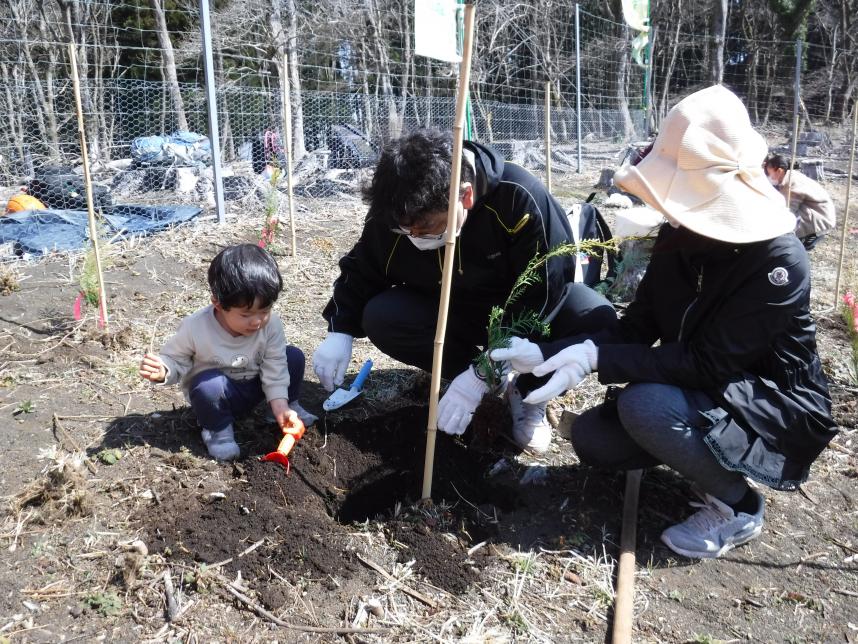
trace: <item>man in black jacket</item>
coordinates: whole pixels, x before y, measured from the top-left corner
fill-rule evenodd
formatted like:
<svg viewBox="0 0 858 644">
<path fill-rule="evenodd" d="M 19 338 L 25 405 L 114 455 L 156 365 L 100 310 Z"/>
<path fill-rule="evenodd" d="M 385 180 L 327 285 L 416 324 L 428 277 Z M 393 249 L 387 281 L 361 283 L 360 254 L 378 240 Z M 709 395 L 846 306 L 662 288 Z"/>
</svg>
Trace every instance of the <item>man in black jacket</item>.
<svg viewBox="0 0 858 644">
<path fill-rule="evenodd" d="M 811 464 L 836 433 L 827 384 L 816 349 L 815 326 L 810 314 L 810 273 L 807 253 L 793 233 L 794 218 L 760 168 L 767 149 L 765 142 L 753 129 L 740 99 L 720 85 L 690 95 L 674 107 L 664 121 L 650 153 L 636 166 L 624 166 L 614 176 L 618 186 L 644 200 L 667 218 L 654 247 L 649 267 L 632 303 L 614 330 L 536 345 L 524 339 L 492 353 L 492 358 L 511 361 L 513 369 L 543 375 L 554 372 L 550 381 L 526 399 L 534 404 L 576 386 L 587 374 L 597 371 L 602 384 L 630 383 L 615 398 L 580 415 L 572 427 L 572 441 L 582 462 L 595 466 L 628 469 L 666 464 L 693 482 L 700 497 L 696 514 L 662 532 L 662 541 L 675 552 L 690 557 L 715 558 L 761 534 L 765 501 L 745 477 L 778 490 L 795 490 L 808 477 Z"/>
<path fill-rule="evenodd" d="M 341 276 L 335 281 L 333 296 L 322 314 L 328 322 L 328 335 L 313 356 L 314 369 L 325 389 L 341 384 L 350 359 L 353 338 L 367 336 L 384 353 L 420 369 L 431 370 L 440 289 L 448 205 L 452 143 L 450 135 L 434 129 L 418 129 L 390 143 L 384 150 L 364 196 L 370 207 L 361 236 L 352 250 L 340 260 Z M 464 145 L 453 276 L 442 373 L 453 380 L 439 405 L 438 427 L 451 435 L 464 432 L 481 397 L 488 389 L 483 377 L 472 364 L 487 343 L 486 330 L 491 307 L 504 304 L 514 282 L 533 257 L 573 238 L 565 212 L 540 182 L 523 168 L 505 161 L 494 149 L 467 141 Z M 615 312 L 608 301 L 584 285 L 574 283 L 575 260 L 573 256 L 560 256 L 547 261 L 538 283 L 532 285 L 514 305 L 514 312 L 529 309 L 552 321 L 552 336 L 599 330 L 616 322 Z M 550 428 L 545 419 L 545 403 L 530 405 L 521 401 L 536 379 L 524 377 L 506 390 L 514 420 L 513 439 L 523 448 L 544 452 L 550 441 Z"/>
</svg>

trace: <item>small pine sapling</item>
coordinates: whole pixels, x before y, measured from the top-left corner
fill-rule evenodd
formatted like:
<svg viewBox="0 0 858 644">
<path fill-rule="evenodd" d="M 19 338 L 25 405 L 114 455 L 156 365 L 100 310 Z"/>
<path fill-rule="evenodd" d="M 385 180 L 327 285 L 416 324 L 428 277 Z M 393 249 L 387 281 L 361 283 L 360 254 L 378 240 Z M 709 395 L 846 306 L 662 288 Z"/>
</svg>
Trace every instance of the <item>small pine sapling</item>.
<svg viewBox="0 0 858 644">
<path fill-rule="evenodd" d="M 279 225 L 279 211 L 280 197 L 277 187 L 282 171 L 278 166 L 272 166 L 271 175 L 264 205 L 264 213 L 265 217 L 258 246 L 262 248 L 273 245 Z"/>
<path fill-rule="evenodd" d="M 98 312 L 98 327 L 102 329 L 105 325 L 104 314 L 100 302 L 100 295 L 98 271 L 95 249 L 91 246 L 85 255 L 78 282 L 79 290 L 73 305 L 73 316 L 76 321 L 82 320 L 83 308 L 87 305 L 94 307 Z M 107 248 L 104 242 L 103 229 L 100 223 L 96 226 L 97 242 L 100 248 Z M 102 259 L 105 268 L 108 264 L 106 252 Z"/>
<path fill-rule="evenodd" d="M 512 286 L 510 293 L 503 305 L 493 307 L 489 316 L 487 328 L 487 345 L 485 351 L 477 358 L 475 368 L 486 381 L 488 388 L 470 423 L 473 434 L 471 446 L 480 449 L 488 448 L 503 427 L 512 423 L 509 409 L 500 398 L 507 373 L 507 364 L 490 359 L 490 352 L 495 349 L 508 347 L 513 336 L 539 339 L 550 334 L 550 325 L 535 311 L 528 309 L 514 312 L 510 310 L 528 288 L 542 280 L 541 269 L 551 259 L 566 255 L 585 255 L 597 256 L 605 251 L 616 252 L 619 243 L 627 239 L 614 238 L 604 242 L 595 239 L 557 245 L 544 254 L 536 254 L 529 262 Z"/>
</svg>

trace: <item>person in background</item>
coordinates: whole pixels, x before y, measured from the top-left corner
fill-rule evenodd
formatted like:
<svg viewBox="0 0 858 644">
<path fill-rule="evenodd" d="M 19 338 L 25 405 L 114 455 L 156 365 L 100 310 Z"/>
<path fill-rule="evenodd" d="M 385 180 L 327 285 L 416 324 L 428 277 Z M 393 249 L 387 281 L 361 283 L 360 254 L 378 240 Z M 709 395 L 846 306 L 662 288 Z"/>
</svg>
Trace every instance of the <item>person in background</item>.
<svg viewBox="0 0 858 644">
<path fill-rule="evenodd" d="M 763 528 L 764 498 L 746 479 L 780 490 L 795 490 L 808 477 L 811 464 L 836 434 L 827 383 L 817 354 L 815 328 L 810 312 L 810 278 L 807 252 L 793 232 L 794 218 L 762 172 L 766 143 L 752 128 L 744 105 L 723 86 L 713 86 L 685 98 L 670 111 L 650 152 L 637 166 L 624 166 L 614 175 L 617 184 L 666 216 L 647 271 L 633 300 L 615 329 L 537 345 L 521 338 L 490 354 L 493 359 L 510 361 L 512 369 L 552 378 L 525 400 L 535 403 L 572 388 L 593 371 L 603 384 L 629 384 L 577 418 L 571 428 L 572 443 L 582 462 L 599 468 L 632 469 L 665 464 L 688 479 L 699 497 L 696 514 L 664 531 L 661 538 L 670 549 L 687 557 L 714 558 L 758 536 Z"/>
<path fill-rule="evenodd" d="M 268 252 L 254 244 L 242 244 L 225 248 L 212 261 L 208 269 L 211 303 L 183 320 L 176 334 L 167 340 L 158 355 L 145 354 L 139 370 L 141 377 L 155 383 L 168 384 L 180 383 L 202 429 L 202 438 L 211 456 L 219 460 L 232 460 L 239 456 L 240 451 L 234 436 L 233 420 L 250 412 L 263 400 L 267 400 L 275 420 L 281 427 L 293 425 L 298 418 L 306 426 L 312 425 L 318 418 L 303 409 L 298 400 L 305 364 L 304 354 L 295 346 L 287 346 L 281 321 L 271 308 L 282 290 L 282 279 L 275 261 Z"/>
<path fill-rule="evenodd" d="M 329 390 L 342 382 L 351 357 L 353 338 L 367 336 L 380 351 L 408 365 L 431 371 L 442 276 L 452 160 L 452 135 L 433 128 L 419 128 L 387 144 L 364 195 L 370 207 L 360 238 L 352 250 L 339 261 L 340 275 L 334 284 L 332 297 L 322 313 L 328 324 L 328 335 L 313 354 L 313 366 L 322 386 Z M 538 179 L 517 165 L 505 161 L 495 149 L 468 140 L 464 144 L 456 230 L 455 256 L 443 361 L 443 377 L 453 379 L 438 406 L 438 428 L 453 435 L 463 434 L 488 385 L 473 362 L 487 345 L 487 326 L 491 307 L 503 305 L 514 283 L 533 257 L 573 238 L 566 213 Z M 538 281 L 528 287 L 509 313 L 530 310 L 551 321 L 552 331 L 561 335 L 601 329 L 616 322 L 616 314 L 610 302 L 590 288 L 574 281 L 576 259 L 568 254 L 548 260 Z M 520 378 L 505 390 L 513 418 L 512 438 L 521 448 L 541 452 L 549 447 L 552 432 L 545 415 L 545 402 L 530 405 L 521 401 L 537 380 L 529 375 Z"/>
<path fill-rule="evenodd" d="M 769 180 L 786 199 L 789 195 L 789 208 L 796 216 L 795 234 L 800 239 L 807 250 L 811 250 L 822 237 L 837 224 L 834 204 L 828 192 L 819 183 L 795 169 L 791 169 L 791 165 L 782 155 L 771 153 L 765 158 L 764 167 Z"/>
</svg>

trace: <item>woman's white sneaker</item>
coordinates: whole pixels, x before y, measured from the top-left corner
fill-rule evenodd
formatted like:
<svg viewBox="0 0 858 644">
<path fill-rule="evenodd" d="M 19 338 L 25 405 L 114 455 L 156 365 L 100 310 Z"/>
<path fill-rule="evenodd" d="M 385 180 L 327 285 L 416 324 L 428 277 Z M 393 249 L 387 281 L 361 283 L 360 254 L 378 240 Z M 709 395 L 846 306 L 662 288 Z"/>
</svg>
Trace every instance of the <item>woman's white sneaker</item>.
<svg viewBox="0 0 858 644">
<path fill-rule="evenodd" d="M 513 381 L 508 387 L 506 393 L 513 421 L 512 436 L 514 441 L 520 448 L 538 453 L 546 452 L 550 444 L 552 428 L 546 417 L 546 409 L 547 403 L 535 404 L 530 404 L 523 402 L 521 394 Z"/>
<path fill-rule="evenodd" d="M 737 513 L 729 506 L 718 499 L 705 493 L 701 502 L 691 502 L 690 505 L 701 509 L 683 522 L 666 529 L 661 536 L 661 540 L 672 550 L 681 555 L 692 558 L 717 558 L 733 548 L 758 537 L 762 530 L 765 503 L 762 496 L 754 490 L 758 500 L 758 511 L 753 514 L 741 512 Z"/>
</svg>

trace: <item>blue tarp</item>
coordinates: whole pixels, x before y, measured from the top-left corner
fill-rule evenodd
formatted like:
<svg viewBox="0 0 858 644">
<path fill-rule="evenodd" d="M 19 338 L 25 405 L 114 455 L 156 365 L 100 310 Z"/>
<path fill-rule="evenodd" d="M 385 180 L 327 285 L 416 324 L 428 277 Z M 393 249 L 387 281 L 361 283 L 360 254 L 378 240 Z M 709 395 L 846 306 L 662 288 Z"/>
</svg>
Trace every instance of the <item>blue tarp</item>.
<svg viewBox="0 0 858 644">
<path fill-rule="evenodd" d="M 87 210 L 31 210 L 0 217 L 0 244 L 12 243 L 16 255 L 38 255 L 58 251 L 66 251 L 84 248 L 88 242 Z M 200 214 L 201 209 L 194 206 L 166 206 L 118 205 L 108 209 L 103 218 L 107 224 L 105 234 L 110 238 L 150 234 L 190 220 Z"/>
</svg>

